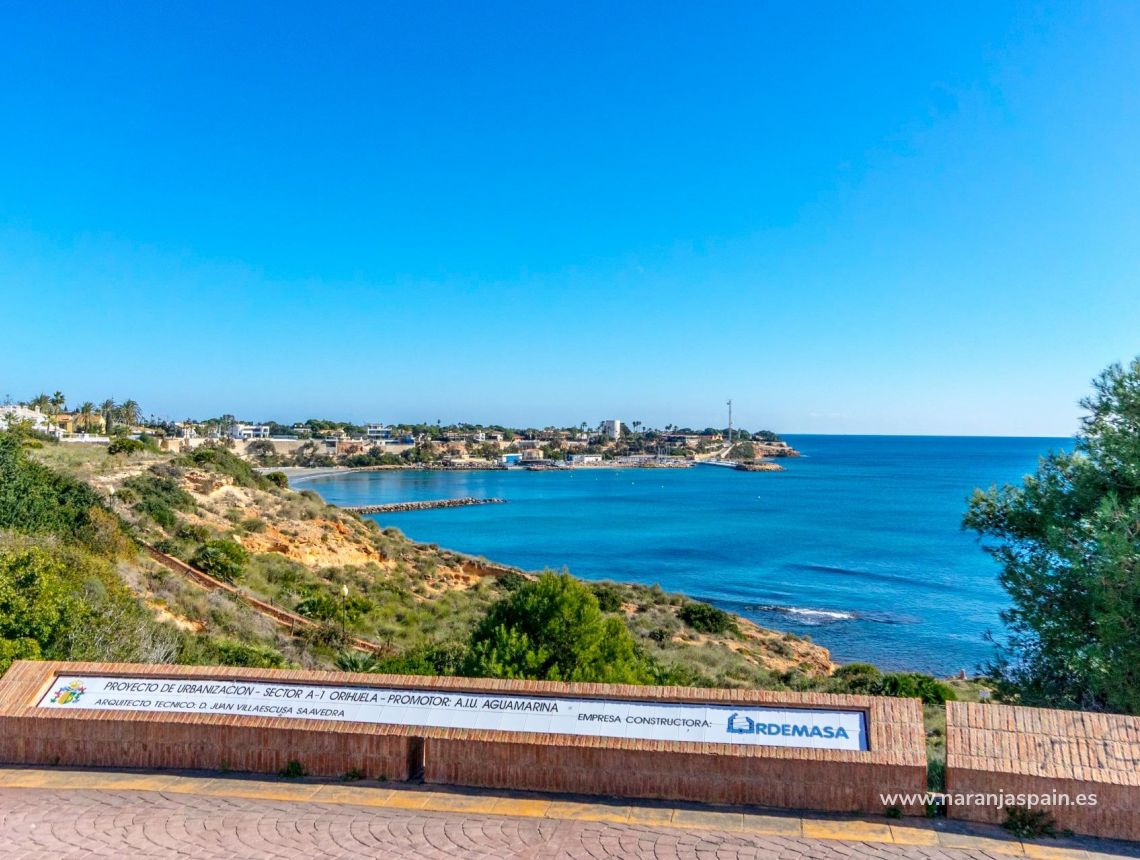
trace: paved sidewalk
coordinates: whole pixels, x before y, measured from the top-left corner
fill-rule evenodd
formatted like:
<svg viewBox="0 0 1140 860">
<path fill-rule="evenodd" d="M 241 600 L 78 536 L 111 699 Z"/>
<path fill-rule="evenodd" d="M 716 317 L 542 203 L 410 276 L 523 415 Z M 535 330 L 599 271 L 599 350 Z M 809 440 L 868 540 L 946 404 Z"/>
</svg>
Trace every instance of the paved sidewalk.
<svg viewBox="0 0 1140 860">
<path fill-rule="evenodd" d="M 292 781 L 214 775 L 0 767 L 0 854 L 5 858 L 169 857 L 234 858 L 466 857 L 671 858 L 769 858 L 773 860 L 831 860 L 835 858 L 1004 858 L 1012 856 L 1082 860 L 1140 855 L 1140 845 L 1072 840 L 1023 844 L 996 828 L 966 827 L 949 822 L 834 819 L 672 805 L 609 803 L 559 797 L 437 789 L 393 784 Z"/>
</svg>

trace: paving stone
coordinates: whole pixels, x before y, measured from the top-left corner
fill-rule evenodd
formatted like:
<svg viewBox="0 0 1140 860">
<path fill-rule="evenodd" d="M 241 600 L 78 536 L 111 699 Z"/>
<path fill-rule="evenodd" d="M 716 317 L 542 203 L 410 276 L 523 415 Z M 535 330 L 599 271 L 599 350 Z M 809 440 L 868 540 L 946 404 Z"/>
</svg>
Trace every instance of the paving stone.
<svg viewBox="0 0 1140 860">
<path fill-rule="evenodd" d="M 90 860 L 97 857 L 134 858 L 192 857 L 196 860 L 339 860 L 343 858 L 584 858 L 651 858 L 655 860 L 838 860 L 842 858 L 909 860 L 981 860 L 1020 851 L 1020 844 L 951 835 L 959 845 L 914 845 L 846 839 L 839 827 L 850 827 L 853 822 L 834 822 L 829 839 L 773 834 L 743 827 L 741 813 L 678 809 L 687 826 L 675 827 L 660 819 L 665 809 L 515 798 L 497 798 L 493 813 L 460 808 L 488 802 L 485 796 L 437 793 L 435 803 L 456 805 L 447 811 L 334 802 L 337 786 L 273 785 L 272 796 L 247 797 L 121 789 L 0 788 L 0 854 L 5 858 L 52 858 L 56 860 Z M 430 802 L 433 792 L 393 791 L 389 800 Z M 628 811 L 630 819 L 623 823 L 595 819 L 611 813 L 620 817 Z M 558 805 L 566 804 L 562 811 L 582 818 L 557 817 Z M 770 817 L 776 822 L 799 822 L 793 818 Z M 766 816 L 748 815 L 750 821 L 762 823 Z"/>
</svg>

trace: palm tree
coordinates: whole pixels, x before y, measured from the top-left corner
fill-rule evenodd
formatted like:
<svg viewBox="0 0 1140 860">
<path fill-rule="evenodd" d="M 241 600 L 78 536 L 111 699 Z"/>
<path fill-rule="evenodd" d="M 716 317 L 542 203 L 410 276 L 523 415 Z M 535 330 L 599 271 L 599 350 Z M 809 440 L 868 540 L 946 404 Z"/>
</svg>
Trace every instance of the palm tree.
<svg viewBox="0 0 1140 860">
<path fill-rule="evenodd" d="M 91 401 L 86 401 L 79 406 L 79 419 L 76 424 L 81 425 L 85 433 L 89 429 L 95 412 L 95 406 Z"/>
<path fill-rule="evenodd" d="M 28 406 L 45 413 L 50 409 L 51 404 L 51 400 L 46 393 L 41 393 L 28 402 Z"/>
<path fill-rule="evenodd" d="M 141 409 L 138 403 L 132 399 L 128 399 L 119 406 L 119 418 L 126 427 L 128 431 L 136 424 L 142 420 L 142 414 Z"/>
<path fill-rule="evenodd" d="M 334 662 L 341 671 L 363 673 L 375 672 L 377 668 L 377 660 L 374 655 L 351 651 L 340 653 Z"/>
<path fill-rule="evenodd" d="M 108 398 L 98 407 L 104 419 L 104 431 L 109 434 L 113 427 L 117 406 L 113 398 Z"/>
<path fill-rule="evenodd" d="M 53 410 L 53 414 L 58 414 L 63 411 L 65 411 L 66 401 L 64 394 L 57 389 L 52 395 L 50 399 L 50 403 Z"/>
</svg>

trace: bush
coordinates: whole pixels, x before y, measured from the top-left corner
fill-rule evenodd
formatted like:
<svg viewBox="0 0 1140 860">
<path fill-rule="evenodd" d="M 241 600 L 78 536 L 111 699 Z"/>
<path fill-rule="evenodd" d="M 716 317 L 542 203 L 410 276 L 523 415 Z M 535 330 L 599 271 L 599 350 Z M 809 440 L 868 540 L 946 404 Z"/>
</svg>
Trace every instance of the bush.
<svg viewBox="0 0 1140 860">
<path fill-rule="evenodd" d="M 883 674 L 878 668 L 871 664 L 865 663 L 852 663 L 841 666 L 835 670 L 831 677 L 828 687 L 831 692 L 871 695 L 878 695 L 881 689 Z"/>
<path fill-rule="evenodd" d="M 865 663 L 852 663 L 838 668 L 826 684 L 826 689 L 831 692 L 911 698 L 920 698 L 924 704 L 938 705 L 957 698 L 955 691 L 947 684 L 927 675 L 919 673 L 883 673 L 873 665 Z"/>
<path fill-rule="evenodd" d="M 288 488 L 289 485 L 288 478 L 285 473 L 278 471 L 268 473 L 263 476 L 269 483 L 279 488 Z"/>
<path fill-rule="evenodd" d="M 177 633 L 155 622 L 154 617 L 135 600 L 108 561 L 81 548 L 62 546 L 55 542 L 18 539 L 0 542 L 0 673 L 14 659 L 95 660 L 109 662 L 170 662 L 176 651 Z"/>
<path fill-rule="evenodd" d="M 883 676 L 880 686 L 875 692 L 879 695 L 914 698 L 920 698 L 924 704 L 942 704 L 949 700 L 956 700 L 957 696 L 955 692 L 949 685 L 930 676 L 917 673 L 890 673 Z"/>
<path fill-rule="evenodd" d="M 1052 837 L 1056 835 L 1055 821 L 1049 811 L 1016 806 L 1007 808 L 1006 819 L 1001 826 L 1020 839 L 1031 839 L 1046 836 Z"/>
<path fill-rule="evenodd" d="M 286 664 L 285 658 L 279 651 L 267 646 L 249 644 L 225 640 L 213 642 L 212 648 L 216 661 L 220 665 L 261 668 L 283 668 Z"/>
<path fill-rule="evenodd" d="M 528 578 L 517 572 L 513 571 L 508 571 L 499 575 L 496 581 L 498 586 L 505 591 L 512 592 L 529 582 Z"/>
<path fill-rule="evenodd" d="M 248 488 L 269 489 L 275 485 L 269 480 L 255 471 L 247 462 L 224 448 L 213 446 L 204 446 L 186 454 L 179 458 L 177 462 L 211 470 L 231 477 L 236 485 Z"/>
<path fill-rule="evenodd" d="M 506 678 L 623 683 L 647 683 L 651 678 L 651 667 L 637 652 L 633 639 L 622 619 L 602 614 L 593 592 L 585 584 L 568 575 L 546 572 L 536 581 L 526 583 L 492 606 L 473 632 L 462 670 L 465 675 Z"/>
<path fill-rule="evenodd" d="M 249 557 L 244 548 L 232 541 L 222 539 L 209 541 L 201 546 L 190 560 L 191 565 L 223 581 L 232 583 L 240 576 Z"/>
<path fill-rule="evenodd" d="M 197 524 L 193 524 L 183 521 L 177 527 L 175 533 L 175 537 L 183 540 L 190 541 L 194 543 L 204 543 L 209 539 L 211 533 L 208 527 Z"/>
<path fill-rule="evenodd" d="M 467 656 L 467 646 L 460 642 L 449 642 L 434 646 L 414 648 L 392 656 L 374 658 L 368 671 L 389 674 L 425 675 L 438 676 L 459 674 Z"/>
<path fill-rule="evenodd" d="M 339 621 L 343 618 L 346 623 L 354 624 L 373 607 L 371 601 L 359 595 L 344 597 L 308 587 L 306 596 L 294 606 L 297 613 L 311 619 L 326 621 L 334 620 Z"/>
<path fill-rule="evenodd" d="M 149 445 L 145 442 L 140 440 L 136 440 L 126 436 L 120 436 L 113 439 L 109 444 L 106 451 L 110 455 L 117 455 L 122 454 L 129 455 L 146 450 L 153 451 L 157 451 L 157 447 L 152 441 Z"/>
<path fill-rule="evenodd" d="M 192 496 L 181 487 L 175 478 L 152 470 L 124 481 L 123 487 L 136 495 L 138 500 L 134 505 L 134 510 L 146 515 L 163 528 L 169 530 L 176 528 L 178 522 L 174 511 L 191 512 L 197 507 Z"/>
<path fill-rule="evenodd" d="M 707 603 L 693 601 L 683 604 L 678 613 L 678 618 L 698 632 L 713 634 L 721 634 L 731 632 L 737 632 L 738 628 L 735 620 L 730 614 Z"/>
<path fill-rule="evenodd" d="M 622 602 L 620 592 L 613 586 L 605 583 L 592 585 L 592 590 L 598 602 L 599 608 L 604 612 L 621 612 Z"/>
<path fill-rule="evenodd" d="M 306 776 L 307 772 L 298 760 L 290 760 L 285 767 L 279 772 L 279 776 L 290 779 L 301 778 Z"/>
<path fill-rule="evenodd" d="M 18 434 L 0 431 L 0 527 L 33 534 L 50 534 L 84 545 L 97 552 L 102 552 L 107 540 L 106 528 L 121 532 L 121 523 L 107 511 L 98 495 L 85 483 L 29 459 L 22 446 Z M 95 515 L 94 511 L 106 513 L 106 517 Z"/>
</svg>

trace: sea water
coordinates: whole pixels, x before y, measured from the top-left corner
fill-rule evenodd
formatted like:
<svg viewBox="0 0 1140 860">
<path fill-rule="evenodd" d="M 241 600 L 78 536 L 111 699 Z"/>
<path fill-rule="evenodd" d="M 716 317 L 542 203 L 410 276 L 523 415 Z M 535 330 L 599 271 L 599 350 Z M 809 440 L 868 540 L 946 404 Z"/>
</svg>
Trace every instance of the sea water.
<svg viewBox="0 0 1140 860">
<path fill-rule="evenodd" d="M 982 549 L 976 536 L 959 528 L 972 489 L 1021 480 L 1047 451 L 1072 447 L 1072 440 L 1037 438 L 806 436 L 785 437 L 804 456 L 780 461 L 787 471 L 746 473 L 709 465 L 683 469 L 580 469 L 556 471 L 399 471 L 350 473 L 301 483 L 335 504 L 356 505 L 469 496 L 505 498 L 508 504 L 375 515 L 381 525 L 397 527 L 411 538 L 528 569 L 567 569 L 578 577 L 656 584 L 738 613 L 765 626 L 805 635 L 829 648 L 837 661 L 867 660 L 883 667 L 951 674 L 963 668 L 972 673 L 993 653 L 984 634 L 1001 632 L 1000 612 L 1009 602 L 997 580 L 998 566 Z"/>
</svg>

